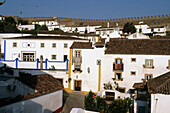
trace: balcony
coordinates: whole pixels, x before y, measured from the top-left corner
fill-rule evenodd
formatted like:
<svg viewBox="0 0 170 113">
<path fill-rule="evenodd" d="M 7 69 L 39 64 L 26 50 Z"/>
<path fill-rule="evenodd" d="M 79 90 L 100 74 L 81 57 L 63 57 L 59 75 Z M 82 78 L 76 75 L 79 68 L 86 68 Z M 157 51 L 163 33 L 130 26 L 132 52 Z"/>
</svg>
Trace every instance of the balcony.
<svg viewBox="0 0 170 113">
<path fill-rule="evenodd" d="M 113 63 L 113 71 L 123 71 L 124 64 L 122 63 L 123 64 L 119 64 Z"/>
<path fill-rule="evenodd" d="M 73 63 L 80 64 L 82 63 L 82 57 L 73 57 Z"/>
</svg>

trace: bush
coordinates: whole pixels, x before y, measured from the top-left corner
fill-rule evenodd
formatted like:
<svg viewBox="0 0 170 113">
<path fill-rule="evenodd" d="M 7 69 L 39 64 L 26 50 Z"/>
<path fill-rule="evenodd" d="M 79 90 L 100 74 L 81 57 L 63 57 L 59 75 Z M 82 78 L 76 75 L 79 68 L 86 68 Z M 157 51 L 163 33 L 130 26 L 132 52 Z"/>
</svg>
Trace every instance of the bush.
<svg viewBox="0 0 170 113">
<path fill-rule="evenodd" d="M 132 110 L 130 109 L 132 108 L 131 104 L 132 106 L 131 99 L 127 98 L 123 99 L 119 99 L 113 100 L 113 101 L 109 107 L 108 109 L 108 113 L 127 113 L 129 111 L 131 113 Z"/>
<path fill-rule="evenodd" d="M 109 105 L 107 105 L 106 100 L 103 98 L 101 98 L 98 96 L 95 97 L 94 92 L 93 94 L 91 90 L 88 95 L 85 98 L 85 108 L 86 110 L 95 111 L 102 113 L 128 113 L 126 112 L 131 113 L 133 113 L 132 102 L 133 101 L 129 98 L 119 99 L 113 100 L 111 104 Z"/>
<path fill-rule="evenodd" d="M 91 90 L 89 93 L 85 98 L 85 109 L 88 110 L 93 111 L 97 111 L 95 99 L 94 100 L 95 95 L 94 92 L 93 94 Z"/>
</svg>

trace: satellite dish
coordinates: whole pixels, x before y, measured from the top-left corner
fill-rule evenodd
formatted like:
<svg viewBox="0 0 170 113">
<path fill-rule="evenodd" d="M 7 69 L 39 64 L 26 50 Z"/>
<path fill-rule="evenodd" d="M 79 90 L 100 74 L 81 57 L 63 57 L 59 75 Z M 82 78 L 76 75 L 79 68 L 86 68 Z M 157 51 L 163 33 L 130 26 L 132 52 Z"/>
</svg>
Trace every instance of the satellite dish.
<svg viewBox="0 0 170 113">
<path fill-rule="evenodd" d="M 4 4 L 6 1 L 7 0 L 2 1 L 4 2 L 0 2 L 0 6 Z"/>
</svg>

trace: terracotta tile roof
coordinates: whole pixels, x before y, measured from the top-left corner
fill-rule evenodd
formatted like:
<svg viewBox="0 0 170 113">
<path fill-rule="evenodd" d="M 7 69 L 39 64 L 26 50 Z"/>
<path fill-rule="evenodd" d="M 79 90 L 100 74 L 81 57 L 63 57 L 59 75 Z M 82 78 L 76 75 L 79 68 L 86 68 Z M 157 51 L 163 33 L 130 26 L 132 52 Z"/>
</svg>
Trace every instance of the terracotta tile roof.
<svg viewBox="0 0 170 113">
<path fill-rule="evenodd" d="M 144 89 L 146 85 L 146 82 L 141 82 L 139 83 L 134 83 L 133 87 L 139 89 Z"/>
<path fill-rule="evenodd" d="M 148 92 L 153 93 L 168 94 L 170 94 L 170 72 L 169 72 L 167 73 L 166 73 L 155 78 L 148 81 L 147 85 L 148 89 Z"/>
<path fill-rule="evenodd" d="M 64 32 L 60 30 L 58 31 L 38 31 L 38 34 L 58 34 L 62 35 L 75 36 L 99 36 L 99 35 L 93 32 L 87 34 L 83 34 L 75 33 Z"/>
<path fill-rule="evenodd" d="M 21 81 L 24 85 L 25 84 L 31 88 L 36 90 L 39 92 L 37 93 L 44 94 L 48 93 L 58 90 L 63 89 L 63 86 L 62 85 L 57 79 L 50 75 L 32 75 L 34 76 L 27 74 L 23 74 L 25 75 L 19 75 L 22 77 L 18 77 L 17 80 Z"/>
<path fill-rule="evenodd" d="M 74 42 L 70 48 L 73 49 L 75 48 L 80 49 L 93 49 L 92 44 L 91 42 Z"/>
<path fill-rule="evenodd" d="M 170 41 L 170 36 L 151 36 L 150 39 L 169 39 Z"/>
<path fill-rule="evenodd" d="M 151 39 L 153 40 L 149 39 L 150 40 L 146 39 L 111 39 L 109 43 L 107 43 L 107 48 L 105 52 L 105 54 L 134 54 L 151 55 L 170 55 L 170 40 L 157 40 Z"/>
<path fill-rule="evenodd" d="M 57 80 L 57 79 L 50 75 L 33 75 L 33 76 L 30 74 L 26 74 L 22 73 L 21 75 L 20 73 L 20 77 L 16 77 L 16 79 L 20 81 L 24 84 L 30 87 L 31 88 L 36 90 L 38 92 L 28 94 L 24 96 L 20 96 L 20 95 L 16 97 L 1 99 L 0 102 L 0 107 L 3 106 L 14 103 L 24 100 L 34 98 L 38 96 L 39 96 L 50 93 L 55 92 L 55 91 L 63 89 L 63 86 L 60 81 Z"/>
<path fill-rule="evenodd" d="M 33 39 L 38 40 L 86 40 L 88 39 L 75 38 L 76 37 L 64 36 L 24 36 L 26 37 L 21 37 L 7 38 L 2 38 L 5 39 L 30 39 L 35 40 Z"/>
</svg>

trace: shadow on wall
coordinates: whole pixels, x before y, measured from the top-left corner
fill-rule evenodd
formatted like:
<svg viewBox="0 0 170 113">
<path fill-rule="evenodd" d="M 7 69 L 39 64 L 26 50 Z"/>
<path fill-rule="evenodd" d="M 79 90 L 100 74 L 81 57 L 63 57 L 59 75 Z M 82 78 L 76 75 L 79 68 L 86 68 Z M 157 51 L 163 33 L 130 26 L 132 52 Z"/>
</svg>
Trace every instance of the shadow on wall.
<svg viewBox="0 0 170 113">
<path fill-rule="evenodd" d="M 33 73 L 34 70 L 26 70 L 26 71 L 19 69 L 15 69 L 8 66 L 7 65 L 0 62 L 0 81 L 8 81 L 12 79 L 13 79 L 17 80 L 15 81 L 13 80 L 10 85 L 10 81 L 8 85 L 5 90 L 9 91 L 5 93 L 10 93 L 9 97 L 4 98 L 0 98 L 0 113 L 50 113 L 55 112 L 44 108 L 51 108 L 49 103 L 47 103 L 51 100 L 49 95 L 54 92 L 58 97 L 58 91 L 60 96 L 62 94 L 64 93 L 59 93 L 62 91 L 54 88 L 56 84 L 49 84 L 51 83 L 49 82 L 53 83 L 53 81 L 55 82 L 56 80 L 47 73 L 46 73 L 41 70 L 36 70 L 38 72 L 36 73 L 40 75 L 33 75 L 27 72 L 32 71 L 31 73 Z M 33 89 L 35 93 L 36 90 L 41 93 L 37 95 L 36 94 L 36 93 L 31 94 L 30 89 Z M 46 88 L 50 85 L 54 85 L 50 87 L 52 87 L 54 91 L 50 92 L 50 89 L 52 88 Z M 53 105 L 53 109 L 58 109 L 62 109 L 61 108 L 57 108 L 57 104 L 55 108 Z M 45 81 L 46 77 L 48 78 L 49 76 L 49 80 L 47 82 Z M 42 96 L 47 97 L 46 99 L 39 98 Z M 13 89 L 11 89 L 12 84 L 14 86 L 15 84 L 15 88 Z M 34 102 L 34 98 L 36 101 L 38 97 L 38 101 L 39 103 Z M 61 86 L 63 87 L 60 82 L 58 81 L 60 83 L 59 86 L 60 88 Z M 67 95 L 68 97 L 68 93 L 67 92 L 63 92 Z M 16 93 L 20 91 L 23 93 Z M 64 99 L 63 97 L 62 101 L 63 101 L 67 98 Z M 16 73 L 18 73 L 18 76 L 16 76 Z M 19 82 L 17 83 L 16 81 L 20 81 L 20 84 Z M 7 94 L 3 93 L 1 94 L 5 95 Z M 41 82 L 40 84 L 40 81 L 43 81 L 43 83 Z M 2 87 L 0 84 L 0 88 Z M 45 92 L 45 93 L 43 92 L 44 90 Z M 28 86 L 30 87 L 25 87 Z M 42 101 L 42 105 L 41 103 Z"/>
</svg>

